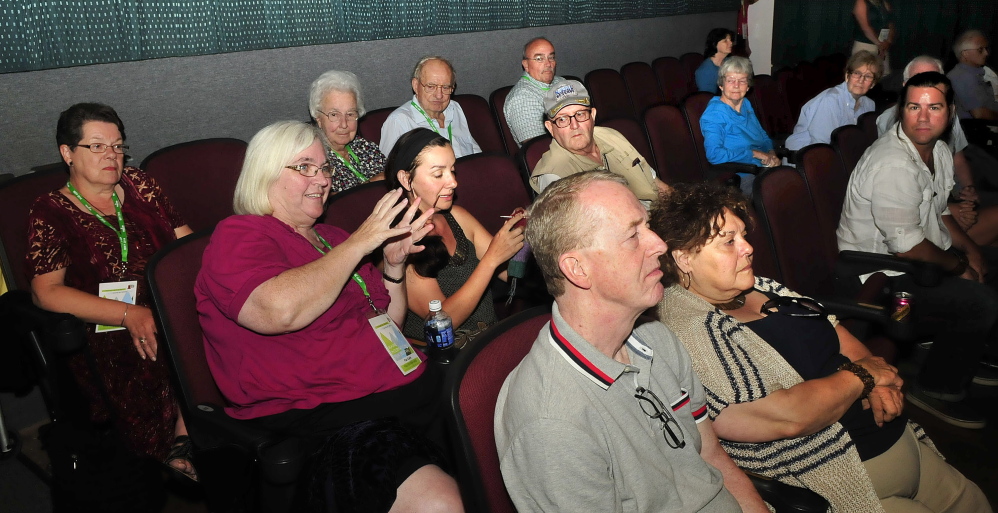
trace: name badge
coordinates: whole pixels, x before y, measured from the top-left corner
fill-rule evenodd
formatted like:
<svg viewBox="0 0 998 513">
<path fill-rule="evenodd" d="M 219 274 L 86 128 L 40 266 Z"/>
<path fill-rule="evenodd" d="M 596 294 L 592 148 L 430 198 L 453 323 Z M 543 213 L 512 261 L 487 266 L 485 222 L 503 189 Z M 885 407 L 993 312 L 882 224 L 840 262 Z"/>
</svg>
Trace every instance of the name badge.
<svg viewBox="0 0 998 513">
<path fill-rule="evenodd" d="M 137 289 L 137 280 L 127 281 L 100 283 L 98 293 L 99 297 L 134 305 L 136 301 Z M 96 324 L 95 333 L 101 333 L 122 330 L 127 328 L 119 326 Z"/>
<path fill-rule="evenodd" d="M 406 375 L 417 369 L 422 362 L 417 354 L 399 329 L 387 314 L 382 314 L 368 319 L 368 320 L 382 344 L 401 372 Z"/>
</svg>

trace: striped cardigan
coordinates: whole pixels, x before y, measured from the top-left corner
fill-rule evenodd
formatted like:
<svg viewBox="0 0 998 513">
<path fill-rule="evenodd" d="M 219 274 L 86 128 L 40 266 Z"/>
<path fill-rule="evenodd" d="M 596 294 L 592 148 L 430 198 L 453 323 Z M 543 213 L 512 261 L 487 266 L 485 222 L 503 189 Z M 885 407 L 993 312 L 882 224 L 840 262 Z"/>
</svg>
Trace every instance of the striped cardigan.
<svg viewBox="0 0 998 513">
<path fill-rule="evenodd" d="M 691 355 L 693 366 L 705 388 L 710 418 L 714 418 L 728 405 L 760 399 L 777 390 L 789 388 L 803 381 L 800 375 L 767 343 L 736 320 L 680 286 L 675 285 L 667 289 L 658 309 L 660 320 L 675 332 Z M 720 442 L 736 464 L 744 469 L 791 485 L 808 488 L 820 494 L 830 503 L 832 512 L 883 512 L 880 502 L 852 440 L 845 428 L 838 422 L 813 434 L 761 443 Z M 766 278 L 756 277 L 756 289 L 788 296 L 800 296 L 779 283 Z M 919 439 L 934 449 L 919 426 L 912 424 Z"/>
</svg>

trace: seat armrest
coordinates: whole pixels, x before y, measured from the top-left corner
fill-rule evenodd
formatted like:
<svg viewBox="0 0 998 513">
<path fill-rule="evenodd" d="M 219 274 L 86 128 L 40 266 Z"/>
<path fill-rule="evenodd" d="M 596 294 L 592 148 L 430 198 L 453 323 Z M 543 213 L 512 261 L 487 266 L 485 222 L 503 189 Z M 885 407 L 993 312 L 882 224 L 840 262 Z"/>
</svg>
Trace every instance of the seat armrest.
<svg viewBox="0 0 998 513">
<path fill-rule="evenodd" d="M 843 300 L 839 298 L 814 298 L 824 306 L 827 313 L 832 314 L 841 319 L 855 319 L 870 322 L 881 326 L 887 336 L 898 342 L 914 342 L 919 335 L 915 322 L 897 322 L 891 316 L 892 312 L 882 306 Z"/>
<path fill-rule="evenodd" d="M 29 292 L 21 290 L 12 290 L 0 297 L 0 307 L 11 312 L 12 318 L 17 320 L 17 325 L 13 328 L 20 333 L 36 332 L 47 347 L 55 356 L 62 356 L 72 354 L 83 348 L 86 344 L 85 327 L 82 321 L 71 314 L 51 312 L 38 307 L 33 302 Z"/>
<path fill-rule="evenodd" d="M 764 501 L 774 507 L 777 513 L 792 513 L 796 512 L 807 513 L 823 513 L 829 510 L 829 502 L 817 493 L 808 489 L 789 485 L 776 480 L 749 472 L 745 472 Z"/>
<path fill-rule="evenodd" d="M 918 285 L 928 287 L 937 286 L 947 274 L 940 266 L 931 263 L 902 258 L 892 255 L 845 250 L 840 252 L 837 264 L 841 275 L 860 275 L 883 270 L 891 270 L 909 274 Z"/>
</svg>

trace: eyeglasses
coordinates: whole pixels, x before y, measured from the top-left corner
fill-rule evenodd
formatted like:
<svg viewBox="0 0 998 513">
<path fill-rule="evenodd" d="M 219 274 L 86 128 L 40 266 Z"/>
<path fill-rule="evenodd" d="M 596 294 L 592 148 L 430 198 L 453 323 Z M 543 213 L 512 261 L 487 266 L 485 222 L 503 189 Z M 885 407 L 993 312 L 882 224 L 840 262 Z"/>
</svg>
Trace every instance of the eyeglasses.
<svg viewBox="0 0 998 513">
<path fill-rule="evenodd" d="M 438 89 L 445 95 L 451 95 L 454 91 L 456 87 L 455 85 L 446 85 L 430 84 L 426 84 L 419 80 L 420 85 L 424 88 L 425 91 L 431 94 L 435 94 Z"/>
<path fill-rule="evenodd" d="M 989 46 L 980 46 L 982 47 L 974 48 L 970 48 L 962 50 L 963 51 L 975 51 L 980 54 L 989 53 Z"/>
<path fill-rule="evenodd" d="M 304 177 L 313 177 L 321 171 L 322 175 L 327 178 L 332 178 L 333 174 L 333 170 L 329 163 L 325 162 L 321 166 L 310 163 L 303 163 L 295 165 L 288 165 L 284 167 L 296 171 Z"/>
<path fill-rule="evenodd" d="M 735 85 L 748 86 L 748 78 L 731 78 L 725 77 L 724 82 L 728 85 Z"/>
<path fill-rule="evenodd" d="M 865 81 L 873 81 L 875 77 L 873 74 L 867 73 L 862 73 L 858 71 L 850 72 L 850 76 L 856 80 Z"/>
<path fill-rule="evenodd" d="M 579 124 L 591 120 L 591 109 L 585 109 L 579 111 L 572 115 L 565 115 L 556 117 L 552 121 L 557 127 L 562 128 L 568 127 L 571 123 L 571 119 L 574 118 Z"/>
<path fill-rule="evenodd" d="M 122 144 L 118 144 L 110 145 L 102 143 L 94 143 L 90 144 L 76 144 L 71 147 L 88 147 L 92 153 L 103 154 L 109 146 L 115 154 L 124 154 L 129 148 L 129 146 Z"/>
<path fill-rule="evenodd" d="M 344 118 L 349 123 L 356 123 L 360 115 L 357 111 L 353 110 L 343 113 L 333 110 L 334 111 L 325 112 L 319 111 L 319 113 L 324 115 L 334 124 L 340 124 Z"/>
<path fill-rule="evenodd" d="M 557 61 L 556 60 L 555 54 L 551 54 L 546 56 L 544 55 L 535 55 L 529 59 L 537 63 L 543 63 L 546 61 L 553 62 Z"/>
<path fill-rule="evenodd" d="M 656 394 L 645 388 L 638 386 L 634 397 L 637 398 L 643 412 L 650 418 L 659 420 L 662 424 L 663 435 L 667 443 L 671 448 L 680 449 L 685 447 L 685 438 L 682 430 L 677 420 L 671 414 L 668 409 Z M 676 429 L 675 431 L 670 427 L 670 423 L 675 424 Z"/>
<path fill-rule="evenodd" d="M 826 315 L 825 310 L 822 304 L 810 298 L 802 297 L 778 296 L 767 301 L 761 306 L 760 312 L 763 316 L 772 313 L 778 313 L 792 317 L 822 317 Z M 794 306 L 799 307 L 788 311 L 787 307 Z"/>
</svg>

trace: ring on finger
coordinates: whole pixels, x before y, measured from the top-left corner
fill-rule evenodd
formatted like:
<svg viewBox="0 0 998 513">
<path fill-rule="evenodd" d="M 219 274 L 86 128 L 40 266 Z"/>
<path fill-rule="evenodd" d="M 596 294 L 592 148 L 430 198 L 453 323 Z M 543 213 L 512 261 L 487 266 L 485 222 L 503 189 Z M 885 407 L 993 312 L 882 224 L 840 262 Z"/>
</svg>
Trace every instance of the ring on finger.
<svg viewBox="0 0 998 513">
<path fill-rule="evenodd" d="M 139 340 L 140 343 L 145 344 L 146 342 L 146 338 L 144 337 L 140 337 Z"/>
</svg>

